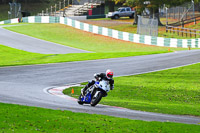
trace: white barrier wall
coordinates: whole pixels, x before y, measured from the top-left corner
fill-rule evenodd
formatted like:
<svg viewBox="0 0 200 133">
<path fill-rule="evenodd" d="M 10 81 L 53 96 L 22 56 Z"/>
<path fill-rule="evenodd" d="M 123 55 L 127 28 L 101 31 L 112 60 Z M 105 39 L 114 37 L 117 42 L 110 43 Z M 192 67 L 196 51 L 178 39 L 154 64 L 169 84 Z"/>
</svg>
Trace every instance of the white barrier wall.
<svg viewBox="0 0 200 133">
<path fill-rule="evenodd" d="M 17 18 L 13 19 L 11 19 L 11 23 L 19 23 L 19 19 Z"/>
<path fill-rule="evenodd" d="M 15 23 L 19 23 L 19 19 L 17 18 L 12 19 L 3 21 L 0 21 L 0 24 L 6 24 Z"/>
<path fill-rule="evenodd" d="M 118 39 L 126 41 L 129 41 L 137 43 L 141 43 L 149 45 L 161 46 L 172 47 L 178 47 L 189 48 L 187 47 L 196 48 L 200 48 L 200 39 L 181 39 L 169 38 L 157 37 L 142 35 L 129 33 L 115 30 L 106 28 L 83 23 L 79 21 L 68 18 L 61 17 L 43 16 L 28 16 L 30 17 L 26 17 L 22 18 L 23 22 L 30 23 L 59 23 L 74 27 L 75 28 L 89 32 L 102 35 L 107 36 Z M 4 21 L 1 21 L 0 24 L 15 23 L 19 23 L 17 18 L 15 19 L 8 20 Z"/>
</svg>

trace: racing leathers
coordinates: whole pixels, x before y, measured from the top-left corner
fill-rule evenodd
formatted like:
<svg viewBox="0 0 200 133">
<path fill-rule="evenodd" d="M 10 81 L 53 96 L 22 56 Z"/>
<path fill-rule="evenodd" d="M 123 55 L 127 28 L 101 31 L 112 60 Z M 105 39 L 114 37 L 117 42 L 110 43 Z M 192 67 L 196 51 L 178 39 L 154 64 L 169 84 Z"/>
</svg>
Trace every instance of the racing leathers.
<svg viewBox="0 0 200 133">
<path fill-rule="evenodd" d="M 111 79 L 108 79 L 105 73 L 97 73 L 99 74 L 94 74 L 94 78 L 98 81 L 104 80 L 109 81 L 110 86 L 110 90 L 113 90 L 114 88 L 114 81 L 111 77 Z M 85 95 L 87 89 L 91 86 L 95 84 L 95 80 L 91 80 L 93 81 L 89 81 L 87 85 L 82 89 L 82 95 Z"/>
</svg>

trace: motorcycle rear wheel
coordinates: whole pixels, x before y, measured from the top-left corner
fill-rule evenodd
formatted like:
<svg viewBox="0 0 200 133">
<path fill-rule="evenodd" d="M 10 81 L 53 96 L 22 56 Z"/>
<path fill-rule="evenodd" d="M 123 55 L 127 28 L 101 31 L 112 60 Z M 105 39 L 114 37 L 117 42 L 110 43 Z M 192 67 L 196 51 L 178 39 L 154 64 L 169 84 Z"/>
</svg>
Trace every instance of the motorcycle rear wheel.
<svg viewBox="0 0 200 133">
<path fill-rule="evenodd" d="M 82 94 L 80 94 L 80 95 L 77 102 L 81 105 L 83 105 L 84 102 L 81 100 Z"/>
<path fill-rule="evenodd" d="M 103 96 L 102 92 L 99 92 L 97 96 L 92 98 L 90 105 L 91 103 L 91 106 L 96 106 L 100 101 Z"/>
</svg>

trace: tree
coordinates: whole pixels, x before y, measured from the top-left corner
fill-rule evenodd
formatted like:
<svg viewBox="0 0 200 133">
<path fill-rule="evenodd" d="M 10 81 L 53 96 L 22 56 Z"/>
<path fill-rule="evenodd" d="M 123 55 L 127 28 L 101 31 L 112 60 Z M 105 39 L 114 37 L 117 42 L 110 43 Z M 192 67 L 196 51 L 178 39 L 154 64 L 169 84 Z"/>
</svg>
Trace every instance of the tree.
<svg viewBox="0 0 200 133">
<path fill-rule="evenodd" d="M 135 8 L 135 12 L 134 17 L 135 18 L 133 24 L 137 24 L 138 16 L 136 15 L 141 15 L 142 12 L 145 8 L 145 3 L 144 5 L 145 0 L 112 0 L 116 2 L 114 3 L 125 3 L 123 4 L 127 6 L 134 7 Z"/>
<path fill-rule="evenodd" d="M 161 21 L 160 23 L 159 12 L 159 7 L 163 6 L 163 4 L 164 4 L 169 7 L 173 6 L 177 6 L 182 4 L 186 2 L 191 2 L 191 0 L 112 0 L 116 2 L 114 3 L 118 3 L 120 2 L 125 4 L 123 5 L 132 6 L 130 7 L 135 7 L 135 12 L 136 10 L 135 16 L 135 20 L 133 24 L 137 24 L 137 15 L 141 15 L 142 11 L 146 8 L 148 8 L 150 12 L 150 17 L 154 18 L 154 17 L 158 18 L 159 25 L 162 25 Z M 199 2 L 200 0 L 194 0 L 194 2 Z"/>
<path fill-rule="evenodd" d="M 108 5 L 108 8 L 109 12 L 113 12 L 114 10 L 115 2 L 111 0 L 106 0 L 106 5 Z"/>
</svg>

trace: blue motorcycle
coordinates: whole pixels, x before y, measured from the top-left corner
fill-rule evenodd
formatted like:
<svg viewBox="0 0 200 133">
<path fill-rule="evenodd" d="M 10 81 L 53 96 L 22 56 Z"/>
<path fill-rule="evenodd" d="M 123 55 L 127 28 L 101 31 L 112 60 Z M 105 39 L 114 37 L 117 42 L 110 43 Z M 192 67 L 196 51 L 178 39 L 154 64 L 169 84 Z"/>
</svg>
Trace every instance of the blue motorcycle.
<svg viewBox="0 0 200 133">
<path fill-rule="evenodd" d="M 108 81 L 103 80 L 101 81 L 96 81 L 95 84 L 88 88 L 84 97 L 82 94 L 79 96 L 78 103 L 82 105 L 85 104 L 90 104 L 91 106 L 95 106 L 99 103 L 102 98 L 102 97 L 106 97 L 107 96 L 107 92 L 111 91 L 110 90 L 110 85 Z"/>
</svg>

